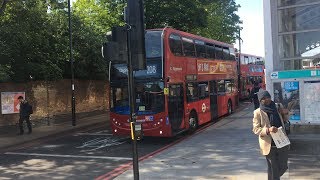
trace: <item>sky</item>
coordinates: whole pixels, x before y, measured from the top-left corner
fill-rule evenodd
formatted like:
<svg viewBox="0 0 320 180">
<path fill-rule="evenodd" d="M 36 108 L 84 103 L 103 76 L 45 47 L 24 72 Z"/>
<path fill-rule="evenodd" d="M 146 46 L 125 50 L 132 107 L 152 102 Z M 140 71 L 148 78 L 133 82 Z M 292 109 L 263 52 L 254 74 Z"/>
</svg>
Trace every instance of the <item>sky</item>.
<svg viewBox="0 0 320 180">
<path fill-rule="evenodd" d="M 244 21 L 242 25 L 243 29 L 241 32 L 241 37 L 243 41 L 241 47 L 241 49 L 242 53 L 251 54 L 260 56 L 264 57 L 264 39 L 263 6 L 263 0 L 236 0 L 236 4 L 240 4 L 241 7 L 239 9 L 237 14 L 239 15 L 241 20 Z M 237 49 L 239 48 L 238 41 L 235 45 Z"/>
</svg>

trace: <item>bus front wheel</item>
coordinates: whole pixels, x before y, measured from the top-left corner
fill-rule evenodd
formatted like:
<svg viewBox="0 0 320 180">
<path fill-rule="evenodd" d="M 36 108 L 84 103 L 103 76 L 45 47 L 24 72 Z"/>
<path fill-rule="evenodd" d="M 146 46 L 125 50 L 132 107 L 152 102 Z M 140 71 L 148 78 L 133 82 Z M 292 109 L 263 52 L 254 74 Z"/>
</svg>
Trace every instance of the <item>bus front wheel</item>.
<svg viewBox="0 0 320 180">
<path fill-rule="evenodd" d="M 197 120 L 197 115 L 196 117 L 195 113 L 192 113 L 192 115 L 190 115 L 189 120 L 189 131 L 190 133 L 194 132 L 197 128 L 198 125 Z"/>
</svg>

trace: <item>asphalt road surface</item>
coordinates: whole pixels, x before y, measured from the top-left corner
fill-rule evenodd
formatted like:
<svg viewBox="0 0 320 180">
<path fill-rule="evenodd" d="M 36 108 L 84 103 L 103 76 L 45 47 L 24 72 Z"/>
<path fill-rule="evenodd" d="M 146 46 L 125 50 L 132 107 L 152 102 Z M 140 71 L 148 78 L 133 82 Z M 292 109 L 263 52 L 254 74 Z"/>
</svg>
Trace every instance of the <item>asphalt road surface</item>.
<svg viewBox="0 0 320 180">
<path fill-rule="evenodd" d="M 96 127 L 95 129 L 60 135 L 57 137 L 51 137 L 45 140 L 33 142 L 0 154 L 0 179 L 28 179 L 32 180 L 39 179 L 95 179 L 113 170 L 121 165 L 132 162 L 132 148 L 131 139 L 127 138 L 112 136 L 110 129 L 107 127 Z M 142 157 L 178 140 L 181 137 L 173 138 L 146 138 L 138 143 L 138 149 L 139 157 Z"/>
<path fill-rule="evenodd" d="M 130 138 L 117 137 L 112 135 L 109 127 L 102 125 L 101 126 L 75 132 L 62 134 L 35 141 L 15 147 L 0 153 L 0 180 L 19 179 L 33 180 L 42 179 L 66 179 L 70 180 L 74 179 L 78 180 L 85 179 L 105 179 L 114 178 L 117 173 L 115 170 L 119 167 L 127 167 L 132 160 L 132 143 Z M 146 157 L 151 154 L 159 151 L 187 138 L 189 135 L 184 134 L 171 138 L 158 138 L 150 137 L 138 142 L 138 150 L 139 158 Z M 213 124 L 209 123 L 199 128 L 198 132 Z"/>
</svg>

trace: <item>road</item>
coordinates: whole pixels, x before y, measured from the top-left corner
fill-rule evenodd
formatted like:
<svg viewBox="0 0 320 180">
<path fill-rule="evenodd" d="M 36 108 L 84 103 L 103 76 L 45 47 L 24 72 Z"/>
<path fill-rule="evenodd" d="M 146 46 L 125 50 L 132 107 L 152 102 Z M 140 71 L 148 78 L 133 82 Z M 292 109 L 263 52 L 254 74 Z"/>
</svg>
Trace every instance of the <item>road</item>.
<svg viewBox="0 0 320 180">
<path fill-rule="evenodd" d="M 130 138 L 116 137 L 111 135 L 111 129 L 103 125 L 70 133 L 60 134 L 54 137 L 50 137 L 14 147 L 0 154 L 0 179 L 24 179 L 28 180 L 43 179 L 93 179 L 114 178 L 118 172 L 114 172 L 119 166 L 123 167 L 125 165 L 131 167 L 130 162 L 132 162 L 132 146 Z M 138 148 L 139 158 L 146 158 L 150 155 L 160 151 L 176 143 L 187 139 L 190 135 L 183 134 L 173 138 L 145 138 L 138 142 Z M 214 124 L 210 123 L 203 126 L 198 129 L 199 134 L 204 129 Z M 217 122 L 224 118 L 222 117 Z M 238 111 L 243 108 L 239 108 Z"/>
<path fill-rule="evenodd" d="M 8 151 L 0 155 L 0 179 L 24 179 L 28 180 L 41 179 L 94 179 L 111 171 L 123 164 L 127 164 L 132 161 L 132 147 L 130 138 L 113 137 L 108 127 L 96 127 L 96 128 L 84 131 L 80 131 L 70 134 L 59 135 L 57 138 L 53 137 L 41 142 L 37 141 Z M 138 149 L 139 157 L 145 156 L 179 139 L 180 137 L 174 138 L 146 138 L 138 143 Z"/>
</svg>

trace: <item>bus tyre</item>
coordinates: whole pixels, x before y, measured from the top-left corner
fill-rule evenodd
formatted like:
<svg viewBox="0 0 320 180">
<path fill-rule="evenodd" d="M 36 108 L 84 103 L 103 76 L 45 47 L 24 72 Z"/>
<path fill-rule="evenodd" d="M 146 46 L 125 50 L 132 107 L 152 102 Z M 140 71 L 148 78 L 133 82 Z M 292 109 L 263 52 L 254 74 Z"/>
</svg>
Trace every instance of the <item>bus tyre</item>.
<svg viewBox="0 0 320 180">
<path fill-rule="evenodd" d="M 189 132 L 192 133 L 196 131 L 194 130 L 196 130 L 198 125 L 197 120 L 197 116 L 195 114 L 191 114 L 193 115 L 190 115 L 189 120 Z"/>
<path fill-rule="evenodd" d="M 227 107 L 228 109 L 228 115 L 232 114 L 232 103 L 229 99 Z"/>
</svg>

